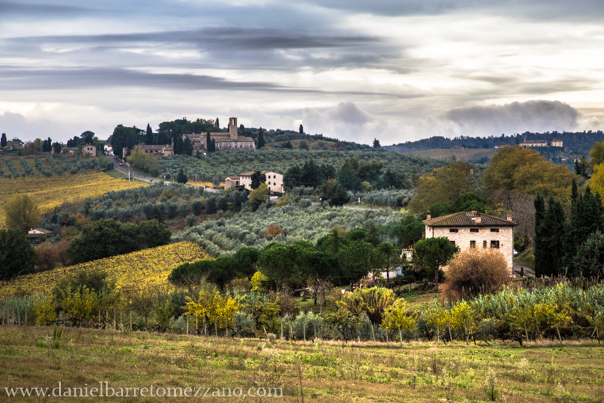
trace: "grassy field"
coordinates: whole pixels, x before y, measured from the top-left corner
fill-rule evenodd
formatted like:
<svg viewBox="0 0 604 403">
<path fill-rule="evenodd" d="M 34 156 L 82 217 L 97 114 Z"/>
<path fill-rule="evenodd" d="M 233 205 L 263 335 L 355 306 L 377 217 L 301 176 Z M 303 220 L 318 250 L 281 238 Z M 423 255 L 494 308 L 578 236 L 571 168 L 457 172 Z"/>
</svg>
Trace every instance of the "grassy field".
<svg viewBox="0 0 604 403">
<path fill-rule="evenodd" d="M 64 327 L 61 337 L 53 337 L 53 327 L 0 326 L 0 400 L 9 401 L 5 388 L 32 387 L 48 387 L 50 391 L 61 382 L 63 388 L 98 386 L 99 382 L 107 382 L 112 389 L 153 387 L 158 395 L 170 388 L 211 388 L 205 401 L 225 401 L 223 397 L 210 397 L 216 390 L 241 388 L 243 396 L 226 400 L 270 401 L 274 398 L 256 396 L 260 388 L 282 388 L 283 397 L 278 401 L 297 402 L 432 402 L 445 401 L 468 402 L 496 401 L 519 402 L 601 402 L 604 385 L 604 351 L 601 346 L 587 341 L 577 342 L 530 344 L 524 348 L 496 343 L 479 346 L 456 343 L 445 345 L 425 342 L 389 343 L 292 342 L 251 339 L 209 338 L 181 335 L 136 332 L 132 333 Z M 158 401 L 160 398 L 135 398 L 131 389 L 127 401 Z M 20 398 L 13 401 L 39 401 L 38 397 Z"/>
<path fill-rule="evenodd" d="M 110 279 L 115 280 L 118 288 L 135 286 L 142 288 L 156 286 L 168 286 L 167 278 L 171 271 L 180 264 L 210 258 L 203 248 L 191 242 L 180 242 L 172 244 L 131 253 L 66 267 L 40 273 L 20 276 L 9 282 L 0 282 L 0 299 L 12 296 L 17 292 L 21 293 L 25 292 L 29 295 L 39 295 L 51 290 L 57 282 L 69 275 L 72 275 L 80 271 L 97 269 L 107 272 Z"/>
<path fill-rule="evenodd" d="M 14 194 L 27 193 L 38 205 L 42 213 L 48 213 L 65 201 L 74 202 L 89 197 L 94 198 L 113 190 L 121 190 L 146 185 L 142 182 L 131 182 L 121 179 L 117 179 L 100 172 L 93 173 L 59 176 L 10 179 L 0 178 L 0 228 L 4 228 L 5 216 L 2 208 Z"/>
<path fill-rule="evenodd" d="M 438 160 L 450 160 L 453 156 L 458 161 L 477 162 L 482 159 L 490 160 L 496 153 L 497 149 L 431 149 L 429 150 L 416 151 L 405 153 L 406 154 L 426 158 L 430 158 Z"/>
</svg>

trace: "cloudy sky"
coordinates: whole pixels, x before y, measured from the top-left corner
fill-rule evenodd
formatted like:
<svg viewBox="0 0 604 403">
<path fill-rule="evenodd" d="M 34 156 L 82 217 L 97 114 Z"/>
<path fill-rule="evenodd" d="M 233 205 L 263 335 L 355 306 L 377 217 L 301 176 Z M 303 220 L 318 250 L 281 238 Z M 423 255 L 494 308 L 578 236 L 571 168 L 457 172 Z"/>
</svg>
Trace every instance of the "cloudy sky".
<svg viewBox="0 0 604 403">
<path fill-rule="evenodd" d="M 215 0 L 0 0 L 0 132 L 25 140 L 49 136 L 62 141 L 89 130 L 106 139 L 117 124 L 157 127 L 160 122 L 177 118 L 220 118 L 224 126 L 231 115 L 247 126 L 297 130 L 302 122 L 306 131 L 369 144 L 375 136 L 385 145 L 432 136 L 497 135 L 533 131 L 604 129 L 604 2 L 600 0 L 393 0 Z"/>
</svg>

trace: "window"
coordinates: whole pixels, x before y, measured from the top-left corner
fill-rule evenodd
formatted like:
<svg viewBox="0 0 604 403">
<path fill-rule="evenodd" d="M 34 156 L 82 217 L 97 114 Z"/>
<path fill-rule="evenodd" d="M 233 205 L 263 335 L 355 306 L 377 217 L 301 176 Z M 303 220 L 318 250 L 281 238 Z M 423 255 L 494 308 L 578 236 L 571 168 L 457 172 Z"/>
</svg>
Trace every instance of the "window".
<svg viewBox="0 0 604 403">
<path fill-rule="evenodd" d="M 475 240 L 471 240 L 470 243 L 470 248 L 476 248 L 476 242 Z"/>
<path fill-rule="evenodd" d="M 499 249 L 499 241 L 497 240 L 492 240 L 491 243 L 491 248 L 494 248 Z"/>
<path fill-rule="evenodd" d="M 487 242 L 485 239 L 483 242 L 483 248 L 487 248 Z"/>
<path fill-rule="evenodd" d="M 450 242 L 454 247 L 455 245 L 455 241 L 450 241 Z"/>
<path fill-rule="evenodd" d="M 490 232 L 499 232 L 499 228 L 492 228 L 491 227 Z"/>
<path fill-rule="evenodd" d="M 479 231 L 479 229 L 477 228 L 471 228 L 470 231 L 472 233 L 478 233 Z"/>
<path fill-rule="evenodd" d="M 457 233 L 458 231 L 458 229 L 452 229 L 454 228 L 450 229 L 450 233 Z"/>
</svg>

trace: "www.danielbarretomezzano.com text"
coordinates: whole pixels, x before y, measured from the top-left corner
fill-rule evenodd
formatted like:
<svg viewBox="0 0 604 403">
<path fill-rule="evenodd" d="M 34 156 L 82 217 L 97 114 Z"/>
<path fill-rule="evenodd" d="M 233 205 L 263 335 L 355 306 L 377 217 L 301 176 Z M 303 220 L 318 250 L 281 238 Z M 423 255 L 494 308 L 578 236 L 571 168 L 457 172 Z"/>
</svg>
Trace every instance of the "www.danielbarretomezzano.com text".
<svg viewBox="0 0 604 403">
<path fill-rule="evenodd" d="M 153 385 L 146 387 L 111 387 L 108 382 L 99 382 L 98 386 L 85 384 L 84 387 L 76 386 L 66 387 L 59 381 L 57 387 L 4 387 L 6 395 L 10 398 L 35 397 L 63 397 L 68 398 L 72 397 L 81 398 L 114 397 L 121 398 L 143 397 L 174 398 L 211 398 L 226 397 L 243 398 L 247 397 L 254 398 L 266 398 L 270 397 L 283 398 L 283 388 L 265 387 L 237 388 L 199 387 L 157 387 Z"/>
</svg>

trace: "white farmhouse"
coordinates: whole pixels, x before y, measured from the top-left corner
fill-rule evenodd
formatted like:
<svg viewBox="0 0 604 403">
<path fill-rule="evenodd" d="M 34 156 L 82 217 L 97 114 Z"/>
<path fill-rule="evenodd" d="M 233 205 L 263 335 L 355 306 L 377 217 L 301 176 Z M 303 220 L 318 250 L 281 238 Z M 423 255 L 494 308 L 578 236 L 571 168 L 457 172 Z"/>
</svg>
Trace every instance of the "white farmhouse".
<svg viewBox="0 0 604 403">
<path fill-rule="evenodd" d="M 507 214 L 507 220 L 474 211 L 470 212 L 461 212 L 435 218 L 431 218 L 430 211 L 427 215 L 427 219 L 422 222 L 425 224 L 425 238 L 440 237 L 446 237 L 462 251 L 472 248 L 493 249 L 498 249 L 503 255 L 506 260 L 509 270 L 513 271 L 513 235 L 514 227 L 519 225 L 512 220 L 511 212 Z"/>
</svg>

